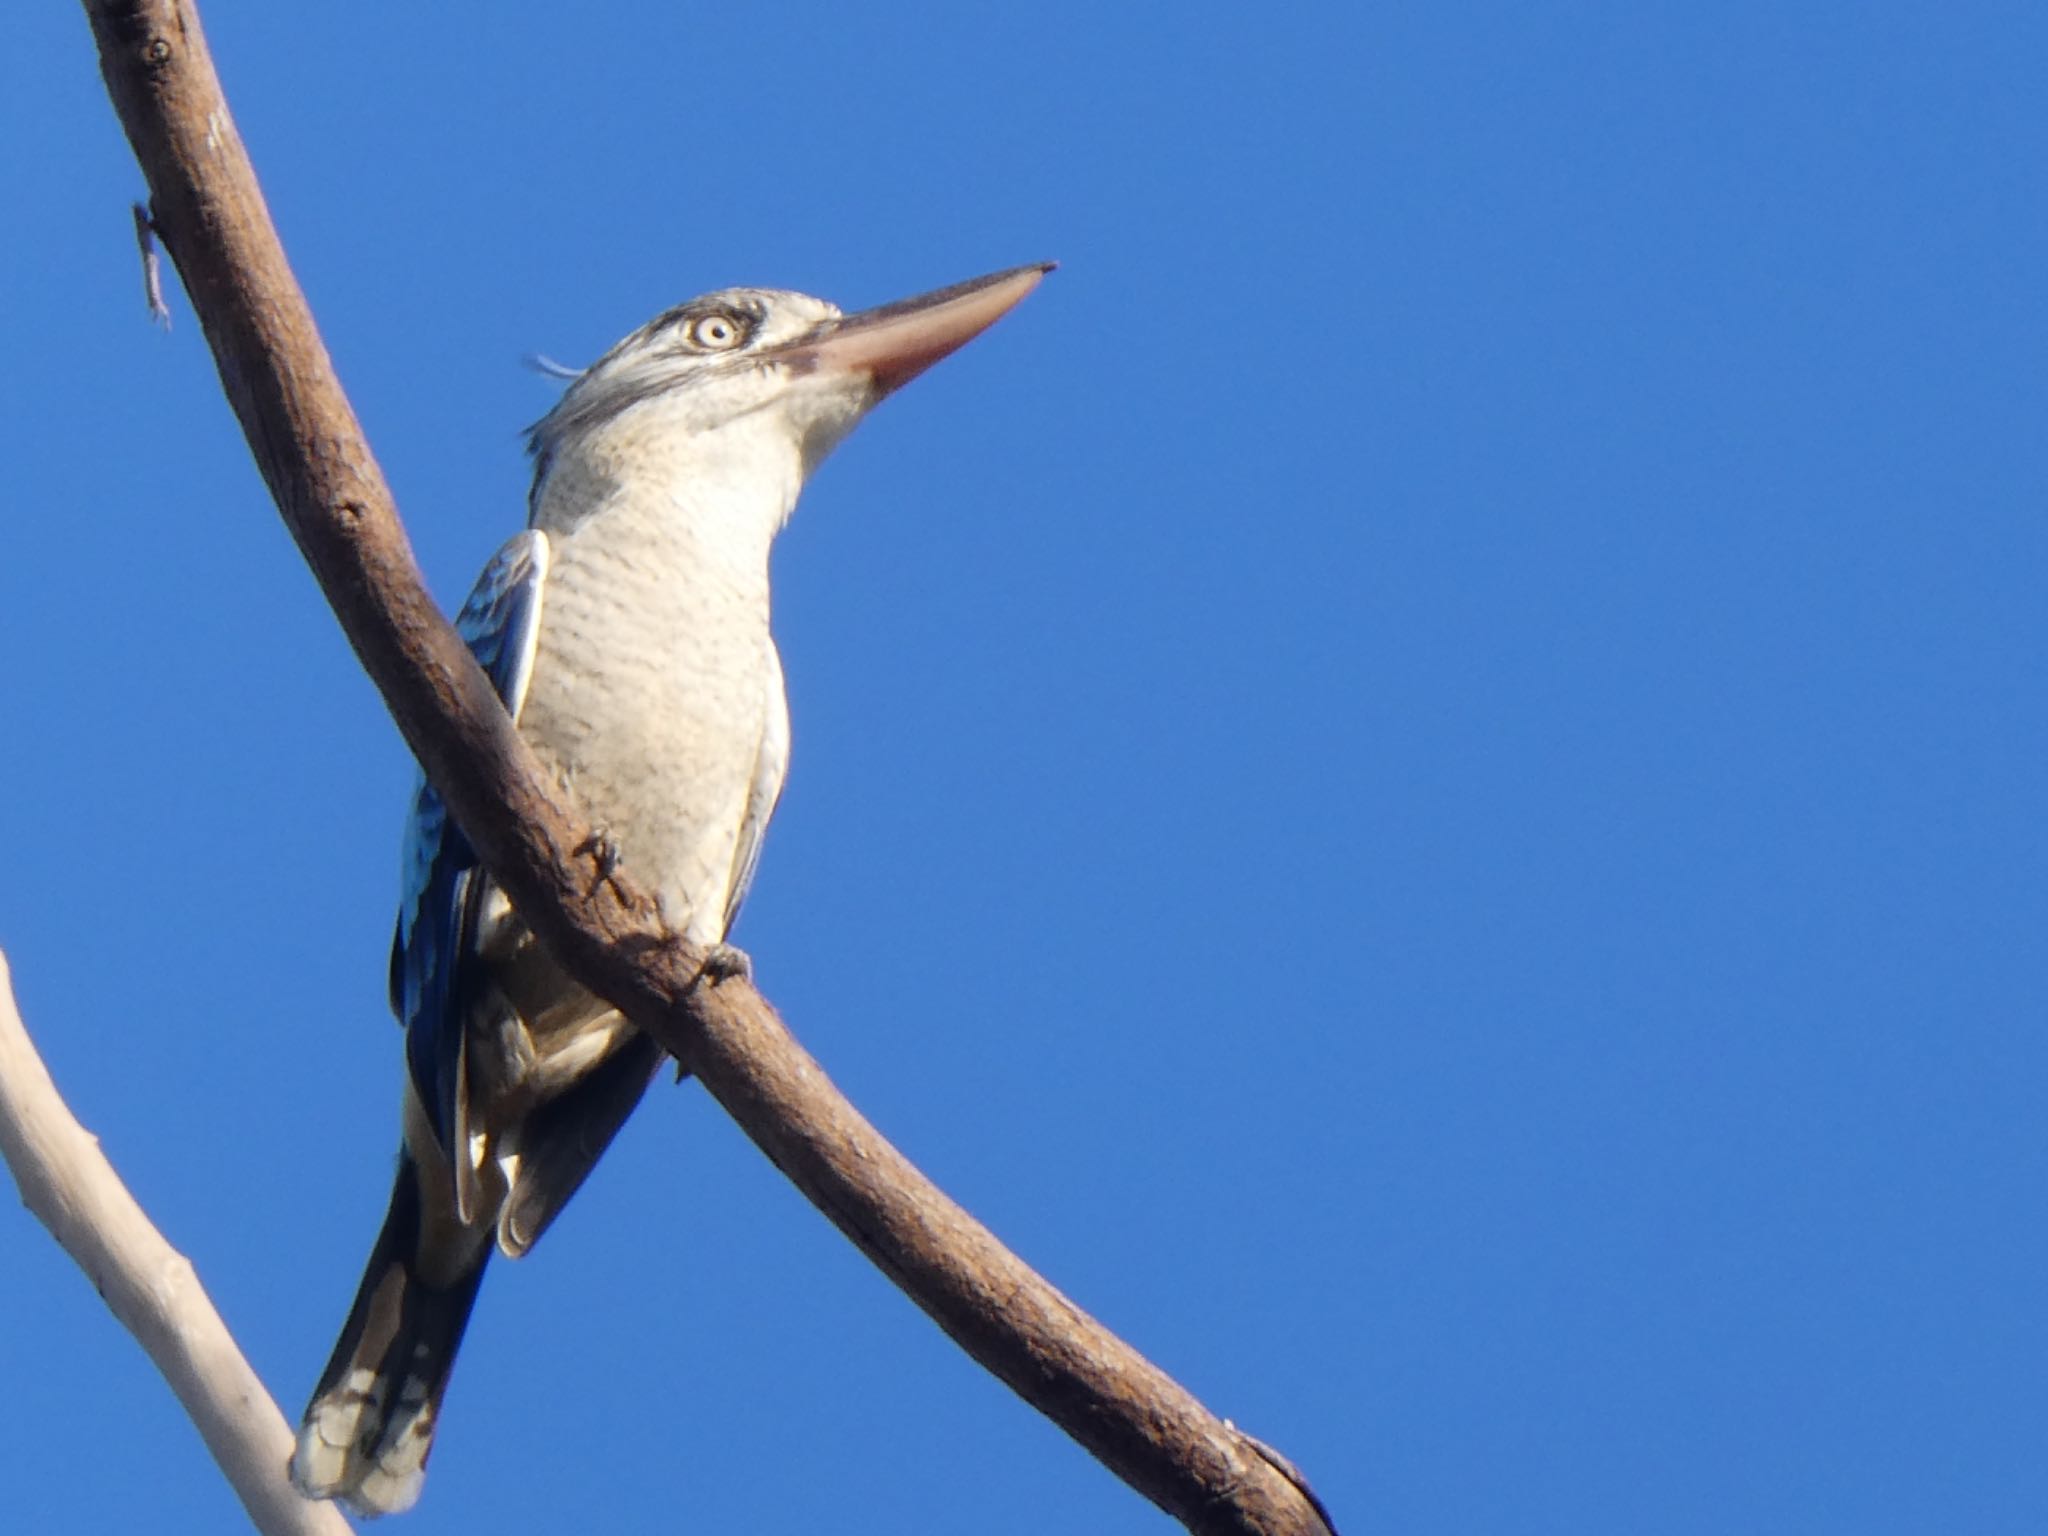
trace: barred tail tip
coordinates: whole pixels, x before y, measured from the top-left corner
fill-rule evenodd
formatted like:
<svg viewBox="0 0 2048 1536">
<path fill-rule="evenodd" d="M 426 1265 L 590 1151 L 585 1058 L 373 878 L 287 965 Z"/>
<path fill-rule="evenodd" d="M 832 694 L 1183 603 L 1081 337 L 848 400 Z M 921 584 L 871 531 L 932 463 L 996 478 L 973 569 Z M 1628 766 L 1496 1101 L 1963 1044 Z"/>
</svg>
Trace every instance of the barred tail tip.
<svg viewBox="0 0 2048 1536">
<path fill-rule="evenodd" d="M 310 1499 L 336 1499 L 359 1516 L 372 1518 L 409 1510 L 420 1498 L 435 1415 L 419 1378 L 409 1378 L 400 1396 L 399 1418 L 388 1422 L 381 1408 L 389 1386 L 366 1371 L 354 1371 L 342 1386 L 314 1400 L 307 1410 L 289 1466 L 293 1486 Z"/>
</svg>

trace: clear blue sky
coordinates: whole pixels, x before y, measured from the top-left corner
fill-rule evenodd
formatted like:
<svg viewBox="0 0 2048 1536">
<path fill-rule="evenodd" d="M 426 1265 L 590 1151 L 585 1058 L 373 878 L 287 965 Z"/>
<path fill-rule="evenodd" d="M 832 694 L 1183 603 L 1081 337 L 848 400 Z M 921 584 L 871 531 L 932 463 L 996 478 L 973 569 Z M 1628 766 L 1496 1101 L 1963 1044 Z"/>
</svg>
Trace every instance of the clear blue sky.
<svg viewBox="0 0 2048 1536">
<path fill-rule="evenodd" d="M 1028 1259 L 1215 1407 L 1295 1456 L 1355 1534 L 2048 1531 L 2044 641 L 2048 23 L 2038 5 L 695 6 L 285 7 L 208 0 L 212 43 L 276 216 L 440 597 L 450 604 L 523 512 L 520 431 L 555 395 L 521 354 L 585 361 L 662 306 L 731 281 L 800 287 L 854 307 L 1042 257 L 1064 266 L 1001 327 L 882 408 L 816 480 L 777 556 L 778 621 L 795 711 L 794 771 L 739 938 L 794 1028 L 885 1132 Z M 0 98 L 12 216 L 0 253 L 8 358 L 0 939 L 55 1075 L 296 1416 L 340 1323 L 387 1195 L 400 1060 L 382 989 L 409 759 L 266 503 L 180 291 L 168 338 L 145 319 L 126 207 L 141 189 L 75 8 L 17 14 Z M 1164 1532 L 1169 1524 L 967 1361 L 786 1186 L 696 1086 L 661 1087 L 538 1253 L 489 1276 L 413 1532 Z M 0 1478 L 10 1531 L 215 1533 L 240 1516 L 165 1388 L 25 1211 L 0 1208 Z"/>
</svg>

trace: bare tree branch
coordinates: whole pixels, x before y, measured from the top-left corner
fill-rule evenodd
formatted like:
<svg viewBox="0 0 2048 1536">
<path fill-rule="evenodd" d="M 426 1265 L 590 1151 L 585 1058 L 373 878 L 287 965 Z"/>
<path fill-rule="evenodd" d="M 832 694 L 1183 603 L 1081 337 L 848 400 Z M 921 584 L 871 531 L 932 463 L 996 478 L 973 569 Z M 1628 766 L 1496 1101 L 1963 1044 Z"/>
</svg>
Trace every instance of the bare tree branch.
<svg viewBox="0 0 2048 1536">
<path fill-rule="evenodd" d="M 744 980 L 698 986 L 702 959 L 663 928 L 645 894 L 602 874 L 590 855 L 592 829 L 538 768 L 481 673 L 425 592 L 386 485 L 337 380 L 279 243 L 216 78 L 190 0 L 86 0 L 109 93 L 149 183 L 151 222 L 173 258 L 211 346 L 226 394 L 281 513 L 404 736 L 525 921 L 568 969 L 681 1060 L 785 1174 L 958 1343 L 1139 1491 L 1196 1532 L 1320 1533 L 1328 1528 L 1298 1489 L 1250 1442 L 1040 1278 L 914 1168 L 855 1111 Z"/>
<path fill-rule="evenodd" d="M 267 1536 L 348 1536 L 350 1528 L 334 1505 L 308 1502 L 292 1488 L 285 1473 L 294 1438 L 286 1420 L 214 1309 L 191 1264 L 152 1226 L 90 1134 L 71 1116 L 20 1019 L 4 955 L 0 955 L 0 1150 L 27 1206 L 78 1264 L 117 1318 L 140 1343 L 185 1408 L 255 1525 Z"/>
</svg>

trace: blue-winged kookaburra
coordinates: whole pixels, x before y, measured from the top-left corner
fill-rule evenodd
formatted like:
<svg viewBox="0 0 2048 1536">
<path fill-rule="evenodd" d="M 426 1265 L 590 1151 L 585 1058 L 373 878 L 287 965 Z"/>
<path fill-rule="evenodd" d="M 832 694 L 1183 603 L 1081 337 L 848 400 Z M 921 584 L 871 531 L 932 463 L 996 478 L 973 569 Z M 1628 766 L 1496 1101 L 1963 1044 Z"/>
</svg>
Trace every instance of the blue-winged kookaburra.
<svg viewBox="0 0 2048 1536">
<path fill-rule="evenodd" d="M 522 733 L 605 838 L 621 872 L 657 895 L 668 926 L 699 946 L 721 945 L 747 888 L 785 774 L 789 733 L 782 674 L 769 623 L 769 552 L 808 475 L 878 400 L 980 333 L 1030 292 L 1047 268 L 1032 265 L 851 316 L 801 293 L 735 288 L 693 300 L 655 318 L 581 373 L 530 435 L 535 467 L 527 527 L 488 563 L 456 622 Z M 558 968 L 533 940 L 424 781 L 408 829 L 389 991 L 407 1038 L 401 1150 L 392 1202 L 343 1332 L 304 1416 L 290 1470 L 298 1488 L 373 1516 L 407 1509 L 417 1499 L 450 1368 L 492 1248 L 521 1256 L 556 1217 L 639 1100 L 659 1065 L 660 1049 Z"/>
</svg>

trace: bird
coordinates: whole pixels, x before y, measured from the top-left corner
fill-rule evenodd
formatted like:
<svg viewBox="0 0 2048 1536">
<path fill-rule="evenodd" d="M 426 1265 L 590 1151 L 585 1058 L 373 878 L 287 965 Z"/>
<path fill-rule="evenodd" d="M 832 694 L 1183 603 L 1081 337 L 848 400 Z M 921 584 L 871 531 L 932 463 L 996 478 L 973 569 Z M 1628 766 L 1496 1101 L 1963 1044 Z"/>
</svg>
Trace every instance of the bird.
<svg viewBox="0 0 2048 1536">
<path fill-rule="evenodd" d="M 804 293 L 741 286 L 706 294 L 661 313 L 580 372 L 527 437 L 534 468 L 526 526 L 486 563 L 455 624 L 535 755 L 599 830 L 603 865 L 653 893 L 666 926 L 689 943 L 745 964 L 724 942 L 748 889 L 783 782 L 791 743 L 782 669 L 770 627 L 769 553 L 808 476 L 876 403 L 986 329 L 1029 294 L 1052 264 L 1017 267 L 851 315 Z M 422 775 L 407 824 L 388 991 L 405 1036 L 400 1153 L 390 1205 L 341 1334 L 304 1414 L 288 1469 L 297 1490 L 371 1516 L 402 1512 L 418 1500 L 451 1368 L 491 1253 L 523 1256 L 556 1218 L 637 1104 L 660 1066 L 660 1047 L 558 967 L 538 944 Z"/>
</svg>

